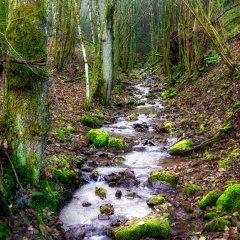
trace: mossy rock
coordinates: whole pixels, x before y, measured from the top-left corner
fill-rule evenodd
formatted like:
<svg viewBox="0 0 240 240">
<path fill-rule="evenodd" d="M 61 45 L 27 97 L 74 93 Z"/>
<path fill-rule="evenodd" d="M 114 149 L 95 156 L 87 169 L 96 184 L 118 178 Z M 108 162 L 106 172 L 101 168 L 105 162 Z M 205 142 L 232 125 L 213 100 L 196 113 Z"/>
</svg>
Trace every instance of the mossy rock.
<svg viewBox="0 0 240 240">
<path fill-rule="evenodd" d="M 93 129 L 88 132 L 87 137 L 89 140 L 93 145 L 93 146 L 98 148 L 100 147 L 104 147 L 108 145 L 109 139 L 110 138 L 108 133 L 107 131 L 103 131 L 99 129 Z"/>
<path fill-rule="evenodd" d="M 83 115 L 80 119 L 81 123 L 86 126 L 91 127 L 98 127 L 102 126 L 102 122 L 98 117 L 94 117 L 87 115 Z"/>
<path fill-rule="evenodd" d="M 100 213 L 103 214 L 108 215 L 109 216 L 114 214 L 114 209 L 112 205 L 110 204 L 104 204 L 106 205 L 101 205 L 100 208 Z"/>
<path fill-rule="evenodd" d="M 145 219 L 141 220 L 139 220 L 133 223 L 129 223 L 129 226 L 123 227 L 118 228 L 114 233 L 115 239 L 118 240 L 139 240 L 145 238 L 166 239 L 168 236 L 170 232 L 170 226 L 168 220 L 161 216 L 157 215 L 155 216 L 149 217 Z"/>
<path fill-rule="evenodd" d="M 187 139 L 183 140 L 173 145 L 170 149 L 170 154 L 175 155 L 181 154 L 183 152 L 189 149 L 193 146 L 193 141 L 190 139 Z"/>
<path fill-rule="evenodd" d="M 205 230 L 209 232 L 223 232 L 226 226 L 230 226 L 230 222 L 227 220 L 221 217 L 220 218 L 216 218 L 211 221 L 205 225 Z"/>
<path fill-rule="evenodd" d="M 206 209 L 208 207 L 214 206 L 216 203 L 221 194 L 218 190 L 212 190 L 214 191 L 210 191 L 207 195 L 206 194 L 198 204 L 198 206 L 202 209 Z"/>
<path fill-rule="evenodd" d="M 217 201 L 217 205 L 216 205 L 218 210 L 222 210 L 230 212 L 232 212 L 240 210 L 240 184 L 236 184 L 227 188 L 223 194 L 221 195 Z"/>
<path fill-rule="evenodd" d="M 188 184 L 184 186 L 183 191 L 184 194 L 189 197 L 194 195 L 196 193 L 202 190 L 202 187 L 198 185 L 194 184 Z"/>
<path fill-rule="evenodd" d="M 69 125 L 67 127 L 67 131 L 71 133 L 77 132 L 76 131 L 76 130 L 73 126 Z"/>
<path fill-rule="evenodd" d="M 101 187 L 96 187 L 95 190 L 95 194 L 102 199 L 105 199 L 107 194 L 107 193 L 106 189 L 105 189 Z"/>
<path fill-rule="evenodd" d="M 146 96 L 146 98 L 153 99 L 157 98 L 157 95 L 154 93 L 148 93 Z"/>
<path fill-rule="evenodd" d="M 148 179 L 148 182 L 151 184 L 155 182 L 161 181 L 159 182 L 165 182 L 169 184 L 173 187 L 176 187 L 177 184 L 179 179 L 175 176 L 169 173 L 170 172 L 165 172 L 153 171 Z"/>
<path fill-rule="evenodd" d="M 123 150 L 126 149 L 126 146 L 123 140 L 118 138 L 110 138 L 108 144 L 109 147 L 112 148 L 119 150 Z"/>
<path fill-rule="evenodd" d="M 130 100 L 129 98 L 128 105 L 129 105 L 133 106 L 137 104 L 137 100 L 133 98 L 131 98 Z"/>
<path fill-rule="evenodd" d="M 151 197 L 147 200 L 147 204 L 150 206 L 154 206 L 162 204 L 165 200 L 165 198 L 163 196 L 159 195 Z"/>
<path fill-rule="evenodd" d="M 204 217 L 205 220 L 211 220 L 220 216 L 215 212 L 209 212 L 205 214 Z"/>
</svg>

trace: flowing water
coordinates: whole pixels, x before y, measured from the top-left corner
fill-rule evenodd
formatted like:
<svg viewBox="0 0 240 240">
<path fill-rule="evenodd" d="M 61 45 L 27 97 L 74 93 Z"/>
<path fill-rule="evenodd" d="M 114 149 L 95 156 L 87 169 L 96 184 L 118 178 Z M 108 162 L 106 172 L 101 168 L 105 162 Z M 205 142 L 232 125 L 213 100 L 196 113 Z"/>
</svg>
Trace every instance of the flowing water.
<svg viewBox="0 0 240 240">
<path fill-rule="evenodd" d="M 121 166 L 100 167 L 94 170 L 98 174 L 98 178 L 90 178 L 90 182 L 76 191 L 70 203 L 63 208 L 60 215 L 60 218 L 64 225 L 67 235 L 73 237 L 73 239 L 96 240 L 105 240 L 112 239 L 110 230 L 111 226 L 127 219 L 144 217 L 151 213 L 152 209 L 146 204 L 146 200 L 151 196 L 155 195 L 157 190 L 166 194 L 174 190 L 167 185 L 156 186 L 156 189 L 148 187 L 147 180 L 150 173 L 154 170 L 161 170 L 168 166 L 172 166 L 179 161 L 171 157 L 168 153 L 169 147 L 178 140 L 169 134 L 167 138 L 157 138 L 153 128 L 154 124 L 161 120 L 165 119 L 163 103 L 157 98 L 150 101 L 146 97 L 150 90 L 147 84 L 155 81 L 149 78 L 141 84 L 136 85 L 134 98 L 138 100 L 143 104 L 135 108 L 135 112 L 138 117 L 135 121 L 131 121 L 124 117 L 119 117 L 115 124 L 106 125 L 101 128 L 107 130 L 111 136 L 120 136 L 126 138 L 131 139 L 133 143 L 132 151 L 125 153 L 119 153 L 119 157 L 123 159 Z M 110 202 L 114 208 L 114 215 L 104 218 L 100 215 L 99 206 Z M 118 174 L 126 175 L 127 180 L 121 184 L 117 185 L 111 185 L 107 179 L 118 176 Z M 107 195 L 106 199 L 101 199 L 95 195 L 95 187 L 104 187 L 107 191 Z M 136 124 L 141 126 L 143 125 L 148 127 L 143 131 L 136 130 Z M 119 200 L 115 195 L 117 191 L 121 191 L 122 196 Z M 87 207 L 83 203 L 91 203 Z"/>
</svg>

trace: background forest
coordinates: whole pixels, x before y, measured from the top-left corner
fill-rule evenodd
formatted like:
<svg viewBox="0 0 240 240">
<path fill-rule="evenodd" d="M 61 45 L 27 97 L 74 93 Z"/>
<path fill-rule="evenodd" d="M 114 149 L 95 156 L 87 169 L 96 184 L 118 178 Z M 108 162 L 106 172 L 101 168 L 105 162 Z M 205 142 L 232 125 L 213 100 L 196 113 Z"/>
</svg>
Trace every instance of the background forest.
<svg viewBox="0 0 240 240">
<path fill-rule="evenodd" d="M 0 239 L 102 239 L 131 240 L 154 239 L 240 239 L 240 130 L 240 4 L 239 0 L 89 0 L 0 0 L 0 223 Z M 86 224 L 83 219 L 89 215 L 97 217 Z M 124 220 L 117 215 L 118 210 L 126 215 Z M 109 221 L 102 228 L 101 221 Z M 139 168 L 145 171 L 138 174 Z"/>
</svg>

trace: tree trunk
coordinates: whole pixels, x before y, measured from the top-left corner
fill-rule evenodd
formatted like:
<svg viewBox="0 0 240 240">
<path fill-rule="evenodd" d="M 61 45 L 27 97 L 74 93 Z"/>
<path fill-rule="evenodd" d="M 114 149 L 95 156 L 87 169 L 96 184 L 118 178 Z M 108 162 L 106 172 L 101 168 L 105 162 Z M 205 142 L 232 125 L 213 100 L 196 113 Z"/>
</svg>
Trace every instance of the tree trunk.
<svg viewBox="0 0 240 240">
<path fill-rule="evenodd" d="M 3 117 L 2 122 L 5 126 L 5 136 L 9 144 L 12 151 L 12 161 L 20 177 L 26 182 L 35 182 L 39 179 L 40 168 L 45 158 L 47 138 L 47 133 L 49 128 L 48 109 L 48 78 L 47 67 L 41 66 L 35 66 L 23 65 L 15 63 L 6 63 L 4 67 L 4 74 L 6 85 L 5 87 Z M 8 25 L 6 34 L 8 40 L 11 45 L 8 50 L 8 57 L 17 57 L 25 60 L 42 59 L 47 59 L 46 47 L 47 49 L 47 39 L 45 31 L 45 14 L 44 1 L 38 0 L 32 0 L 25 4 L 25 1 L 13 0 L 14 4 L 9 6 L 10 16 L 8 20 Z"/>
<path fill-rule="evenodd" d="M 103 29 L 102 42 L 102 62 L 103 60 L 102 70 L 103 78 L 104 82 L 102 90 L 102 99 L 105 103 L 109 103 L 110 99 L 111 99 L 111 95 L 113 76 L 113 11 L 113 4 L 111 0 L 100 0 L 99 2 L 99 6 L 101 18 L 101 21 L 104 25 Z"/>
</svg>

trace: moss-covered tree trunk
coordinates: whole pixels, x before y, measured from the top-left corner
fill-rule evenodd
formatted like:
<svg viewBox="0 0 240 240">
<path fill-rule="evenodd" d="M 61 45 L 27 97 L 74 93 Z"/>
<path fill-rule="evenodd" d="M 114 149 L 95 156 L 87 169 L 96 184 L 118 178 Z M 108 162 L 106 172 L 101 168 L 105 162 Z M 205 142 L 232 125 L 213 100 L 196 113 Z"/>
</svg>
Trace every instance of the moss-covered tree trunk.
<svg viewBox="0 0 240 240">
<path fill-rule="evenodd" d="M 48 113 L 48 78 L 47 67 L 24 65 L 10 63 L 6 63 L 4 67 L 5 87 L 3 116 L 4 120 L 6 138 L 12 151 L 12 161 L 20 177 L 29 182 L 34 182 L 38 180 L 41 165 L 45 158 L 46 145 L 47 139 L 47 134 L 49 126 Z M 45 12 L 44 1 L 38 0 L 22 1 L 16 0 L 12 0 L 13 4 L 9 4 L 9 16 L 6 34 L 8 40 L 11 45 L 8 50 L 8 57 L 21 58 L 25 60 L 30 60 L 47 59 L 46 46 L 47 48 L 47 37 L 45 31 Z"/>
</svg>

